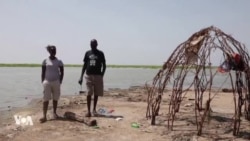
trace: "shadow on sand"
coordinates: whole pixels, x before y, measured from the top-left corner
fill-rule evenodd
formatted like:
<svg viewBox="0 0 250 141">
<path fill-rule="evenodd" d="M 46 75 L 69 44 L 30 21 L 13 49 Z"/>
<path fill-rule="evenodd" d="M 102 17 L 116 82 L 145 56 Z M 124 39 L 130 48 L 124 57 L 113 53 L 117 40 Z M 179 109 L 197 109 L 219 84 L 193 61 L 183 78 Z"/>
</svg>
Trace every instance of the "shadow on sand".
<svg viewBox="0 0 250 141">
<path fill-rule="evenodd" d="M 73 112 L 67 111 L 66 111 L 63 116 L 59 116 L 55 119 L 50 119 L 49 121 L 55 120 L 70 121 L 74 121 L 82 123 L 88 126 L 97 126 L 97 121 L 94 119 L 91 120 L 90 118 L 87 118 L 84 116 L 79 115 Z M 123 116 L 115 115 L 106 115 L 100 114 L 96 114 L 92 116 L 95 117 L 110 118 L 116 119 L 117 118 L 123 118 Z"/>
<path fill-rule="evenodd" d="M 95 126 L 97 125 L 97 121 L 95 119 L 91 120 L 90 120 L 86 118 L 85 120 L 84 116 L 78 115 L 77 114 L 73 112 L 68 111 L 66 112 L 65 112 L 63 116 L 58 116 L 57 118 L 48 120 L 48 121 L 52 121 L 57 120 L 64 121 L 79 122 L 84 124 L 88 126 Z"/>
<path fill-rule="evenodd" d="M 104 114 L 95 113 L 93 116 L 93 117 L 97 117 L 110 118 L 116 119 L 117 118 L 123 118 L 123 116 L 118 115 Z"/>
</svg>

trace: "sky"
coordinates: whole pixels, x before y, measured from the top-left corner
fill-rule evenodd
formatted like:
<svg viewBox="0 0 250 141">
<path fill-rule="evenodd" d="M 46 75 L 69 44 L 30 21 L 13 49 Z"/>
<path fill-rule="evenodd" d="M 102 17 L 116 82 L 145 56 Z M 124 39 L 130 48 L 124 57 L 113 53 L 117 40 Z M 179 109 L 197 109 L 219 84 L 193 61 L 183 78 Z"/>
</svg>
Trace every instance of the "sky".
<svg viewBox="0 0 250 141">
<path fill-rule="evenodd" d="M 57 46 L 57 57 L 62 60 L 65 64 L 81 64 L 86 51 L 90 49 L 89 44 L 91 39 L 98 39 L 98 48 L 104 52 L 107 64 L 126 65 L 162 65 L 168 58 L 177 46 L 188 39 L 193 33 L 198 31 L 203 28 L 213 25 L 230 34 L 237 40 L 245 44 L 247 48 L 250 48 L 250 0 L 151 0 L 0 0 L 0 63 L 41 63 L 43 59 L 47 58 L 48 54 L 45 48 L 48 44 Z M 213 58 L 216 64 L 222 58 L 218 56 L 218 58 Z"/>
</svg>

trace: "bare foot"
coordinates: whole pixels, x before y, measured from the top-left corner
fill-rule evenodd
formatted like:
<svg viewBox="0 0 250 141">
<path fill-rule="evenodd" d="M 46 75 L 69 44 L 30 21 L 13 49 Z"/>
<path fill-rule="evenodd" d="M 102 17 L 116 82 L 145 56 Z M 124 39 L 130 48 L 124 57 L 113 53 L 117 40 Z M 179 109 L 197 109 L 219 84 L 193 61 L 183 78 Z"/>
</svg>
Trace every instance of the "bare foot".
<svg viewBox="0 0 250 141">
<path fill-rule="evenodd" d="M 43 123 L 47 121 L 47 119 L 48 118 L 44 117 L 39 119 L 40 123 Z"/>
<path fill-rule="evenodd" d="M 53 113 L 53 117 L 54 119 L 58 119 L 60 117 L 56 114 L 58 113 Z"/>
<path fill-rule="evenodd" d="M 93 112 L 93 116 L 97 116 L 99 114 L 95 111 L 97 110 L 93 110 L 92 114 Z"/>
<path fill-rule="evenodd" d="M 91 113 L 89 112 L 84 116 L 89 117 L 91 117 Z"/>
</svg>

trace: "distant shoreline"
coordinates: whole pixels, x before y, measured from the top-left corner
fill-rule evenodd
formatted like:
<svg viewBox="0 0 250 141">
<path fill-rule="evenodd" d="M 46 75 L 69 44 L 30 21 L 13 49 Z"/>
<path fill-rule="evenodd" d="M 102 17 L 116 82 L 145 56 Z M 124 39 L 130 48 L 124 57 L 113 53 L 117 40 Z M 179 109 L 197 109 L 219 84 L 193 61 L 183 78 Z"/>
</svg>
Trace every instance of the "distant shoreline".
<svg viewBox="0 0 250 141">
<path fill-rule="evenodd" d="M 108 68 L 145 68 L 158 69 L 162 67 L 163 66 L 157 65 L 107 65 Z M 0 63 L 0 67 L 41 67 L 41 64 L 23 64 L 15 63 L 11 64 L 7 63 Z M 82 67 L 82 65 L 80 64 L 65 64 L 65 67 Z"/>
<path fill-rule="evenodd" d="M 142 68 L 155 69 L 159 69 L 163 67 L 160 65 L 107 65 L 108 68 Z M 41 64 L 33 64 L 15 63 L 12 64 L 8 63 L 0 63 L 0 67 L 41 67 Z M 66 64 L 63 66 L 68 67 L 82 67 L 82 64 Z M 218 67 L 219 66 L 212 66 L 212 69 L 214 69 Z M 178 68 L 180 68 L 179 66 Z"/>
</svg>

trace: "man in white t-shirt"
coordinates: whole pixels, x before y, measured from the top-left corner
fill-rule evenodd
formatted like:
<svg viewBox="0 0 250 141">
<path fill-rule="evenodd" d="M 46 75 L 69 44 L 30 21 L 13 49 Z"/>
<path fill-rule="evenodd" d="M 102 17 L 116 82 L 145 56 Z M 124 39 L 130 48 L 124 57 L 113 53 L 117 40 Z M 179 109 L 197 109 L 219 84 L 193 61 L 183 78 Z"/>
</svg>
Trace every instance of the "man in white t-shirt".
<svg viewBox="0 0 250 141">
<path fill-rule="evenodd" d="M 49 52 L 50 56 L 42 62 L 42 70 L 41 79 L 43 86 L 44 90 L 43 105 L 43 116 L 40 120 L 41 123 L 43 123 L 47 121 L 47 116 L 46 118 L 49 102 L 49 100 L 53 99 L 53 110 L 54 118 L 57 118 L 58 116 L 56 112 L 59 98 L 60 98 L 60 86 L 62 82 L 64 74 L 64 66 L 62 61 L 56 58 L 56 47 L 50 45 L 46 47 L 48 52 Z"/>
</svg>

